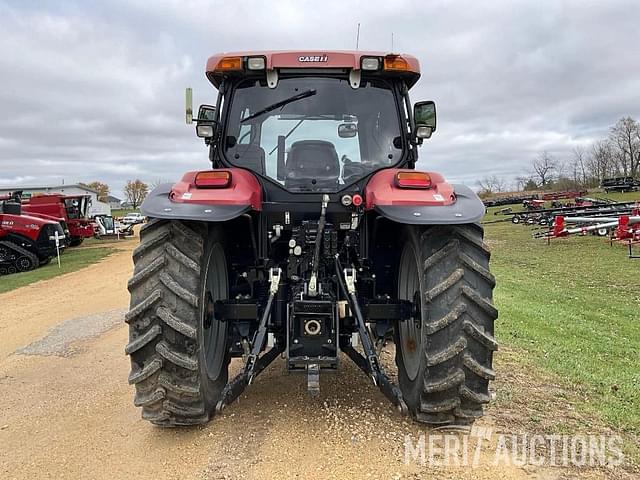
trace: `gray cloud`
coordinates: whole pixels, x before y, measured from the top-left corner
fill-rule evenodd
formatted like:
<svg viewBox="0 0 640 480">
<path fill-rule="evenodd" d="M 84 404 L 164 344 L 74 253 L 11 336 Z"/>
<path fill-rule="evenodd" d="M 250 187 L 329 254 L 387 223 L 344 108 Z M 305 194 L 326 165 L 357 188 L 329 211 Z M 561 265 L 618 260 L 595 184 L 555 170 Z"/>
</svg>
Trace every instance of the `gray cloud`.
<svg viewBox="0 0 640 480">
<path fill-rule="evenodd" d="M 207 167 L 206 150 L 183 120 L 183 88 L 194 86 L 196 102 L 212 102 L 216 94 L 203 75 L 206 58 L 214 52 L 247 49 L 353 49 L 356 23 L 361 22 L 360 48 L 389 50 L 393 31 L 395 49 L 415 54 L 423 65 L 423 77 L 411 93 L 414 100 L 435 99 L 439 107 L 439 131 L 422 147 L 420 167 L 440 171 L 454 180 L 474 184 L 478 178 L 493 173 L 510 177 L 524 173 L 537 152 L 545 148 L 562 158 L 577 144 L 585 144 L 606 134 L 610 125 L 623 115 L 640 116 L 640 56 L 636 53 L 640 40 L 640 4 L 634 1 L 430 2 L 315 1 L 227 2 L 203 0 L 150 2 L 125 0 L 109 2 L 0 3 L 0 183 L 66 182 L 104 180 L 118 193 L 127 179 L 137 177 L 147 181 L 178 178 L 185 170 Z"/>
</svg>

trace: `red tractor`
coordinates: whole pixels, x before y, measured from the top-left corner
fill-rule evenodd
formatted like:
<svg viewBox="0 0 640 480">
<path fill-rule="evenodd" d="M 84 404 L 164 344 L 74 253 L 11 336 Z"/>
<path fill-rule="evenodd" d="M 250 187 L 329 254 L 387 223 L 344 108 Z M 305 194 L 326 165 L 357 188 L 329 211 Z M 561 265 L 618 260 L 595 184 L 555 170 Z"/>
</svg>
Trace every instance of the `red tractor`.
<svg viewBox="0 0 640 480">
<path fill-rule="evenodd" d="M 450 184 L 438 173 L 415 170 L 419 145 L 436 130 L 436 109 L 432 100 L 410 104 L 409 91 L 420 78 L 419 62 L 412 56 L 371 52 L 265 52 L 215 54 L 207 61 L 206 76 L 219 92 L 214 106 L 201 105 L 196 121 L 196 132 L 208 147 L 211 169 L 186 173 L 178 183 L 161 185 L 151 192 L 140 209 L 151 220 L 141 228 L 141 242 L 132 255 L 136 269 L 128 284 L 132 302 L 125 319 L 129 326 L 130 383 L 136 385 L 135 403 L 148 421 L 163 426 L 202 424 L 233 402 L 274 359 L 283 356 L 288 371 L 306 374 L 308 392 L 319 395 L 321 373 L 338 369 L 345 356 L 349 357 L 400 411 L 430 425 L 471 425 L 490 400 L 489 383 L 495 376 L 491 359 L 498 346 L 493 334 L 497 311 L 492 302 L 493 278 L 480 220 L 486 211 L 482 202 L 467 186 Z M 389 340 L 395 343 L 396 384 L 380 360 L 380 351 Z M 235 378 L 229 379 L 230 358 L 242 358 L 244 368 Z M 187 123 L 191 122 L 190 89 L 187 93 Z"/>
<path fill-rule="evenodd" d="M 21 203 L 13 197 L 8 196 L 0 199 L 0 275 L 27 271 L 49 262 L 51 258 L 57 254 L 56 237 L 58 242 L 64 241 L 65 237 L 64 232 L 59 222 L 21 214 Z"/>
<path fill-rule="evenodd" d="M 83 195 L 71 196 L 59 194 L 47 194 L 32 197 L 22 201 L 24 212 L 31 214 L 45 215 L 64 219 L 69 232 L 69 246 L 79 246 L 85 238 L 89 238 L 93 237 L 94 231 L 94 227 L 88 218 L 87 213 L 91 198 L 89 195 Z"/>
</svg>

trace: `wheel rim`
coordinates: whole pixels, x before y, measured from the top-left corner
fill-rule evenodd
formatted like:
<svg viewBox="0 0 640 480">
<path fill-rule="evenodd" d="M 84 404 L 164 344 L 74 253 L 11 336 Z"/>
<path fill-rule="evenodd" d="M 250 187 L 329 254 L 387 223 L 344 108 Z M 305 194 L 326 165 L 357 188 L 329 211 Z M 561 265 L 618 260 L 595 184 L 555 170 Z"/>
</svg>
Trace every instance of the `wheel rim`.
<svg viewBox="0 0 640 480">
<path fill-rule="evenodd" d="M 226 260 L 221 244 L 215 244 L 209 253 L 206 265 L 204 288 L 202 298 L 204 306 L 202 317 L 202 322 L 204 345 L 205 367 L 207 374 L 211 380 L 215 380 L 220 376 L 227 352 L 227 324 L 213 318 L 213 307 L 216 301 L 226 299 L 228 295 L 228 282 Z"/>
<path fill-rule="evenodd" d="M 16 267 L 19 271 L 23 272 L 28 270 L 30 269 L 32 265 L 30 260 L 26 257 L 20 257 L 16 262 Z"/>
<path fill-rule="evenodd" d="M 422 312 L 422 296 L 421 281 L 418 269 L 418 259 L 415 250 L 411 244 L 407 244 L 404 248 L 401 256 L 398 283 L 398 299 L 409 300 L 419 304 L 414 306 L 414 311 Z M 420 361 L 422 354 L 422 338 L 420 325 L 422 319 L 418 318 L 416 322 L 412 319 L 399 322 L 399 334 L 400 346 L 405 372 L 409 380 L 413 381 L 417 377 L 420 366 Z"/>
</svg>

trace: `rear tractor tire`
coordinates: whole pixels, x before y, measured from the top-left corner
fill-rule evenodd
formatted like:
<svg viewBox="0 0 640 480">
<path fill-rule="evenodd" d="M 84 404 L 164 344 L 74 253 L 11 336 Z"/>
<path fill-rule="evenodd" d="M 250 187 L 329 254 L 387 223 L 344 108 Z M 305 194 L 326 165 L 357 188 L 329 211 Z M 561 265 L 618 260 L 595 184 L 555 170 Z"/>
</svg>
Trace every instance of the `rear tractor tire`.
<svg viewBox="0 0 640 480">
<path fill-rule="evenodd" d="M 495 378 L 492 362 L 493 353 L 498 346 L 494 336 L 494 322 L 498 313 L 492 302 L 492 291 L 496 281 L 489 271 L 489 252 L 483 242 L 483 228 L 476 224 L 454 226 L 406 227 L 398 270 L 398 298 L 414 301 L 415 320 L 400 321 L 396 329 L 396 356 L 399 384 L 411 415 L 420 422 L 439 426 L 470 425 L 483 414 L 483 405 L 490 401 L 489 383 Z"/>
<path fill-rule="evenodd" d="M 228 292 L 227 262 L 224 249 L 222 227 L 218 225 L 208 227 L 204 224 L 153 219 L 141 228 L 141 244 L 133 252 L 134 274 L 127 285 L 131 294 L 130 310 L 124 318 L 129 325 L 129 342 L 125 349 L 131 360 L 129 383 L 136 386 L 134 405 L 142 408 L 142 417 L 156 425 L 169 426 L 202 424 L 209 421 L 228 378 L 229 344 L 226 324 L 212 319 L 213 303 L 217 300 L 227 298 Z"/>
<path fill-rule="evenodd" d="M 83 243 L 84 239 L 83 237 L 72 237 L 69 243 L 70 248 L 71 247 L 75 247 L 79 246 Z"/>
</svg>

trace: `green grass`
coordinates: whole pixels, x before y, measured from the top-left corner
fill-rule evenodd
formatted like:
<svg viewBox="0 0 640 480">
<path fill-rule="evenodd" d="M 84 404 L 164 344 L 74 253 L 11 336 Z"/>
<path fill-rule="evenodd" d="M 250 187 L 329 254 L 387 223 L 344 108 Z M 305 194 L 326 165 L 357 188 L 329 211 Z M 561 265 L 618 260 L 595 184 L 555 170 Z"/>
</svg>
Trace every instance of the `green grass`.
<svg viewBox="0 0 640 480">
<path fill-rule="evenodd" d="M 61 268 L 59 268 L 56 259 L 52 259 L 50 264 L 28 272 L 18 273 L 0 277 L 0 294 L 14 289 L 28 285 L 37 281 L 50 279 L 54 277 L 80 269 L 99 261 L 114 251 L 114 249 L 105 247 L 106 248 L 93 248 L 89 249 L 75 248 L 68 249 L 61 257 Z"/>
<path fill-rule="evenodd" d="M 130 213 L 138 212 L 141 210 L 137 209 L 112 209 L 110 214 L 114 217 L 123 217 Z"/>
<path fill-rule="evenodd" d="M 618 202 L 640 201 L 640 192 L 627 192 L 623 193 L 615 192 L 608 193 L 597 191 L 599 192 L 593 192 L 587 195 L 591 197 L 604 198 L 614 200 Z"/>
<path fill-rule="evenodd" d="M 495 332 L 501 342 L 520 348 L 542 369 L 555 373 L 569 386 L 578 390 L 583 401 L 579 408 L 598 413 L 610 425 L 622 431 L 640 434 L 640 261 L 627 259 L 625 246 L 619 245 L 610 246 L 604 239 L 591 236 L 551 240 L 551 244 L 531 238 L 532 228 L 508 223 L 486 225 L 486 237 L 492 249 L 492 268 L 497 280 L 495 301 L 500 313 Z M 495 219 L 494 215 L 488 215 L 487 220 Z"/>
</svg>

